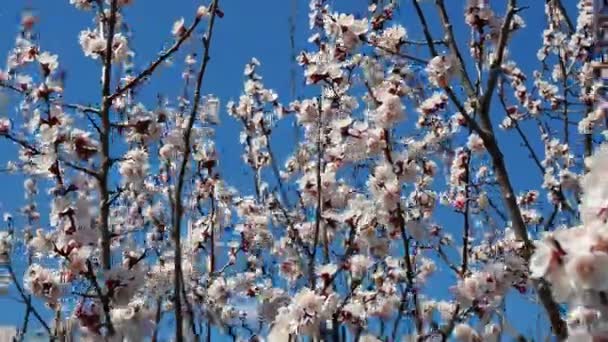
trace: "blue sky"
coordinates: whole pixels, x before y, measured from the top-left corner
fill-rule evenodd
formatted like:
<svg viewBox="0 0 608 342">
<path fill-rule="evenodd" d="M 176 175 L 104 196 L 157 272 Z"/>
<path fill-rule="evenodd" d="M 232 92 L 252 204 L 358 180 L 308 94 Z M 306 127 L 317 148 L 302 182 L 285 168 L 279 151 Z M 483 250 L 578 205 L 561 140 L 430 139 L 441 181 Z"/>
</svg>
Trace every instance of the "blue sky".
<svg viewBox="0 0 608 342">
<path fill-rule="evenodd" d="M 223 0 L 221 6 L 226 14 L 217 24 L 211 54 L 211 62 L 203 87 L 203 94 L 214 94 L 220 98 L 223 107 L 229 99 L 237 99 L 242 90 L 243 66 L 254 56 L 262 62 L 260 71 L 267 87 L 275 89 L 283 103 L 291 101 L 291 55 L 288 20 L 292 10 L 290 0 Z M 81 52 L 77 38 L 79 31 L 92 25 L 91 14 L 77 10 L 66 0 L 4 0 L 0 9 L 0 60 L 4 60 L 17 34 L 20 11 L 30 6 L 36 10 L 40 19 L 38 30 L 43 49 L 60 55 L 60 66 L 68 69 L 65 97 L 68 102 L 97 103 L 100 92 L 100 69 L 97 61 L 85 58 Z M 126 19 L 134 34 L 132 45 L 136 53 L 135 65 L 137 70 L 153 60 L 158 52 L 172 42 L 170 31 L 174 21 L 182 16 L 191 21 L 200 2 L 188 0 L 136 0 L 134 5 L 126 10 Z M 251 192 L 252 188 L 248 170 L 236 155 L 241 153 L 238 137 L 241 126 L 222 111 L 222 123 L 217 132 L 223 177 L 244 191 Z M 544 0 L 521 0 L 520 5 L 531 6 L 522 14 L 528 27 L 514 38 L 510 53 L 527 73 L 539 65 L 535 56 L 540 43 L 544 22 Z M 525 152 L 515 137 L 503 135 L 499 137 L 517 191 L 541 184 L 541 175 L 533 167 L 532 160 L 520 158 Z M 156 78 L 144 88 L 140 101 L 152 107 L 158 92 L 173 98 L 181 91 L 180 68 L 162 67 Z M 22 205 L 21 178 L 0 174 L 0 211 L 13 210 Z M 296 51 L 307 48 L 308 26 L 308 1 L 297 0 L 296 17 Z M 421 38 L 418 22 L 409 0 L 401 0 L 404 4 L 398 13 L 398 21 L 405 24 L 411 39 Z M 18 324 L 22 316 L 22 307 L 7 299 L 0 298 L 0 324 Z M 536 313 L 517 298 L 512 306 L 514 320 L 517 327 L 533 327 L 529 320 L 536 320 Z M 274 133 L 272 143 L 282 163 L 290 149 L 285 147 L 292 141 L 291 130 L 284 125 Z M 456 35 L 465 38 L 469 34 L 461 20 L 465 0 L 447 0 L 448 9 L 454 20 Z M 363 14 L 368 2 L 364 0 L 333 0 L 337 8 Z M 4 141 L 0 141 L 0 164 L 15 154 L 15 148 Z M 303 90 L 303 79 L 299 67 L 296 74 L 297 96 L 314 93 L 312 88 Z M 496 9 L 505 8 L 506 0 L 492 1 Z M 436 39 L 440 36 L 436 19 L 431 19 Z M 184 51 L 200 51 L 198 44 L 189 44 Z M 425 6 L 435 18 L 432 2 Z M 461 38 L 462 49 L 467 52 L 466 41 Z M 573 1 L 565 1 L 570 3 L 570 12 L 574 13 Z M 0 107 L 0 115 L 6 115 L 1 111 L 13 109 Z M 446 289 L 432 289 L 444 294 Z M 410 117 L 415 117 L 415 112 L 410 109 Z M 421 47 L 421 52 L 426 55 L 426 48 Z M 459 230 L 460 220 L 454 224 Z"/>
</svg>

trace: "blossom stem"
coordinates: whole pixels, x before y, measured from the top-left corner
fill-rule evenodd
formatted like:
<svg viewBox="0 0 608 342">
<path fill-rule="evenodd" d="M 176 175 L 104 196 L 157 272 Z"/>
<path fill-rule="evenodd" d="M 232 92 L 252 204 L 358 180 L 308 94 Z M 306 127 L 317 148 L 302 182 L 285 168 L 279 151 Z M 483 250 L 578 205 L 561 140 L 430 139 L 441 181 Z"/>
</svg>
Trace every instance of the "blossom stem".
<svg viewBox="0 0 608 342">
<path fill-rule="evenodd" d="M 109 101 L 111 102 L 129 90 L 133 89 L 143 81 L 152 75 L 156 69 L 176 52 L 188 39 L 202 20 L 197 16 L 193 23 L 177 41 L 168 49 L 160 54 L 160 56 L 155 60 L 144 70 L 134 78 L 129 81 L 123 86 L 119 87 L 113 94 L 109 96 Z"/>
<path fill-rule="evenodd" d="M 418 333 L 422 333 L 423 329 L 423 321 L 421 317 L 417 290 L 414 283 L 415 272 L 410 253 L 410 246 L 411 238 L 407 235 L 403 213 L 403 209 L 400 202 L 398 201 L 396 211 L 397 218 L 396 216 L 397 223 L 403 244 L 404 252 L 404 259 L 406 270 L 407 289 L 404 291 L 411 291 L 414 306 L 413 313 L 416 330 Z M 384 150 L 384 154 L 387 161 L 394 168 L 394 161 L 391 152 L 391 136 L 389 130 L 385 128 L 384 133 L 386 144 Z"/>
<path fill-rule="evenodd" d="M 159 326 L 161 318 L 162 318 L 162 299 L 160 296 L 157 300 L 156 304 L 155 321 L 155 325 L 153 334 L 151 340 L 151 342 L 157 342 Z"/>
<path fill-rule="evenodd" d="M 469 96 L 473 96 L 475 92 L 473 88 L 473 84 L 465 68 L 464 60 L 456 42 L 453 30 L 453 27 L 449 19 L 445 5 L 444 0 L 435 0 L 436 5 L 439 11 L 441 22 L 442 22 L 447 39 L 447 43 L 451 51 L 451 52 L 455 54 L 458 61 L 459 73 L 462 79 L 465 86 L 466 91 Z"/>
<path fill-rule="evenodd" d="M 322 196 L 321 194 L 322 188 L 321 184 L 322 180 L 321 171 L 322 173 L 322 162 L 323 158 L 322 143 L 321 139 L 322 135 L 322 98 L 319 98 L 319 103 L 318 107 L 319 113 L 317 125 L 318 132 L 317 137 L 317 154 L 316 177 L 317 206 L 315 212 L 315 222 L 314 239 L 309 264 L 310 288 L 314 290 L 316 283 L 316 278 L 314 270 L 316 253 L 318 244 L 321 225 L 322 201 Z"/>
<path fill-rule="evenodd" d="M 573 33 L 575 32 L 575 27 L 572 20 L 569 15 L 561 0 L 550 0 L 558 9 L 561 13 L 564 18 L 570 32 Z"/>
<path fill-rule="evenodd" d="M 6 268 L 11 278 L 11 279 L 25 304 L 26 304 L 27 309 L 31 311 L 42 326 L 45 329 L 49 336 L 52 336 L 52 332 L 49 326 L 39 313 L 34 307 L 31 302 L 31 297 L 25 294 L 24 290 L 19 283 L 11 264 L 9 262 L 6 266 Z"/>
<path fill-rule="evenodd" d="M 96 276 L 91 261 L 87 259 L 86 262 L 87 268 L 86 277 L 88 278 L 95 289 L 96 293 L 102 304 L 106 322 L 105 321 L 105 325 L 107 329 L 110 336 L 114 334 L 114 327 L 111 319 L 110 306 L 110 299 L 108 294 L 104 294 Z"/>
<path fill-rule="evenodd" d="M 189 114 L 188 124 L 184 133 L 184 148 L 183 157 L 178 170 L 177 181 L 173 198 L 173 224 L 172 237 L 175 245 L 174 268 L 174 305 L 176 325 L 175 330 L 175 338 L 176 342 L 183 342 L 183 322 L 181 296 L 180 294 L 182 286 L 182 261 L 181 238 L 181 228 L 182 218 L 184 211 L 182 200 L 182 194 L 185 181 L 186 170 L 190 159 L 191 150 L 190 139 L 192 131 L 201 100 L 201 90 L 205 73 L 210 57 L 210 49 L 216 15 L 218 10 L 218 4 L 219 0 L 214 0 L 210 8 L 211 15 L 208 26 L 206 35 L 203 39 L 204 51 L 200 68 L 198 72 L 193 105 Z"/>
</svg>

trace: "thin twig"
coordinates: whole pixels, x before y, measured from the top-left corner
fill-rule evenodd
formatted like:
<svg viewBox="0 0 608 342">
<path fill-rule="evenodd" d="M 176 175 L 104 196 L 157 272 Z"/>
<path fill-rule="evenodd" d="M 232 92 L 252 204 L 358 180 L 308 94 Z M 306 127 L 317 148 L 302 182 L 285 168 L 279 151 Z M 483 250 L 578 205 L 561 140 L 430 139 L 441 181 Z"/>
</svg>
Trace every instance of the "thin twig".
<svg viewBox="0 0 608 342">
<path fill-rule="evenodd" d="M 571 34 L 575 32 L 575 27 L 572 20 L 569 15 L 561 0 L 550 0 L 548 1 L 553 1 L 554 5 L 556 5 L 559 10 L 564 18 Z"/>
<path fill-rule="evenodd" d="M 458 63 L 458 71 L 464 84 L 468 96 L 470 97 L 474 96 L 475 93 L 472 82 L 467 72 L 465 67 L 465 63 L 455 38 L 452 25 L 449 19 L 445 5 L 444 0 L 435 0 L 436 6 L 438 7 L 441 21 L 443 25 L 446 37 L 447 43 L 452 53 L 456 56 Z"/>
<path fill-rule="evenodd" d="M 148 77 L 152 75 L 153 73 L 159 66 L 176 52 L 178 51 L 185 41 L 187 41 L 201 21 L 201 19 L 197 16 L 192 24 L 178 40 L 168 49 L 160 54 L 158 58 L 139 74 L 124 85 L 118 88 L 109 98 L 110 104 L 115 99 L 131 89 L 135 87 Z M 211 13 L 212 18 L 216 13 Z"/>
<path fill-rule="evenodd" d="M 86 263 L 87 267 L 86 277 L 87 277 L 93 286 L 102 304 L 103 309 L 105 318 L 105 324 L 107 328 L 110 335 L 114 334 L 114 329 L 111 318 L 110 305 L 110 300 L 107 294 L 104 294 L 99 283 L 95 274 L 93 266 L 90 260 L 87 259 Z"/>
<path fill-rule="evenodd" d="M 322 197 L 321 193 L 322 189 L 322 175 L 321 177 L 323 155 L 322 144 L 322 110 L 321 99 L 320 97 L 318 108 L 319 113 L 317 125 L 317 154 L 316 177 L 317 204 L 315 211 L 315 223 L 313 244 L 308 267 L 310 287 L 311 289 L 315 289 L 316 278 L 314 270 L 315 260 L 319 238 L 321 222 L 322 204 Z"/>
<path fill-rule="evenodd" d="M 20 295 L 28 310 L 30 310 L 34 315 L 39 322 L 47 332 L 50 338 L 52 336 L 52 332 L 49 326 L 32 304 L 30 297 L 26 294 L 24 290 L 21 286 L 14 272 L 11 264 L 10 263 L 6 265 L 6 268 L 11 278 L 11 279 Z"/>
</svg>

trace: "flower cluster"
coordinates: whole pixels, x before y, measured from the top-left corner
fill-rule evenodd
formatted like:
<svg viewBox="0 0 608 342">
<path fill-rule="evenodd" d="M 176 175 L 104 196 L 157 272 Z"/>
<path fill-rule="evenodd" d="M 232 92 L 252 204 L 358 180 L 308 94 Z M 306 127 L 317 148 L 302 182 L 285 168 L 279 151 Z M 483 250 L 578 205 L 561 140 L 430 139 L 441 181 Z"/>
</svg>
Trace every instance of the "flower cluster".
<svg viewBox="0 0 608 342">
<path fill-rule="evenodd" d="M 558 301 L 568 303 L 570 307 L 571 324 L 574 334 L 584 333 L 595 337 L 604 336 L 608 333 L 603 316 L 602 297 L 608 283 L 607 273 L 608 251 L 606 247 L 607 236 L 605 231 L 607 198 L 606 193 L 606 187 L 602 185 L 608 160 L 608 152 L 604 146 L 589 162 L 590 171 L 582 180 L 583 196 L 580 209 L 582 225 L 570 228 L 563 228 L 546 234 L 539 240 L 535 242 L 535 251 L 530 262 L 530 270 L 533 277 L 546 279 L 551 285 L 552 293 Z M 588 317 L 592 314 L 597 315 L 595 319 L 581 319 L 582 315 Z"/>
<path fill-rule="evenodd" d="M 608 337 L 606 299 L 608 288 L 608 187 L 604 174 L 608 166 L 608 148 L 596 146 L 605 121 L 605 103 L 591 110 L 604 91 L 594 78 L 591 0 L 579 0 L 576 26 L 557 0 L 545 3 L 547 21 L 538 55 L 542 66 L 528 75 L 510 46 L 525 27 L 522 8 L 507 8 L 506 14 L 486 0 L 467 0 L 461 17 L 452 17 L 443 1 L 436 1 L 442 27 L 440 40 L 432 27 L 413 28 L 401 26 L 394 1 L 374 1 L 362 15 L 337 11 L 325 0 L 310 0 L 310 37 L 304 51 L 295 54 L 306 89 L 287 102 L 263 82 L 261 61 L 253 57 L 244 67 L 242 89 L 232 102 L 202 93 L 216 42 L 212 31 L 201 34 L 202 21 L 212 30 L 224 15 L 217 0 L 199 7 L 164 30 L 170 45 L 142 67 L 134 56 L 135 30 L 130 30 L 133 0 L 69 0 L 69 4 L 95 18 L 77 37 L 84 56 L 93 59 L 101 74 L 102 97 L 68 104 L 71 89 L 65 85 L 65 61 L 40 46 L 36 17 L 26 12 L 0 81 L 15 112 L 0 117 L 0 139 L 11 144 L 5 172 L 22 176 L 24 201 L 18 211 L 7 213 L 0 234 L 0 263 L 9 273 L 0 275 L 0 292 L 5 293 L 7 279 L 15 284 L 31 320 L 37 318 L 51 338 L 79 338 L 86 341 L 160 340 L 169 329 L 180 340 L 212 339 L 223 333 L 239 339 L 287 341 L 297 336 L 317 340 L 427 340 L 496 341 L 508 334 L 518 337 L 502 304 L 516 296 L 540 296 L 559 339 Z M 179 68 L 177 97 L 161 94 L 150 104 L 147 81 L 163 67 Z M 428 27 L 425 4 L 415 0 L 413 17 Z M 459 21 L 472 29 L 461 52 Z M 237 154 L 223 137 L 237 136 L 243 152 Z M 430 54 L 419 55 L 417 45 L 426 45 Z M 569 314 L 562 317 L 557 304 L 564 304 Z M 505 131 L 493 130 L 495 120 Z M 32 299 L 47 306 L 28 305 Z M 236 169 L 245 164 L 244 176 Z"/>
</svg>

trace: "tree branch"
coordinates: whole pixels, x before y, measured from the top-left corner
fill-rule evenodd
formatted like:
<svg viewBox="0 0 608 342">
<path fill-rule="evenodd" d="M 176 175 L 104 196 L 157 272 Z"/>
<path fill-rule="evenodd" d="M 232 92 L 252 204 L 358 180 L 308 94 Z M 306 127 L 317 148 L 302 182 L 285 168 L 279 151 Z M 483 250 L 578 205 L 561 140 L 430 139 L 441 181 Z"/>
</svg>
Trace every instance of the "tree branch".
<svg viewBox="0 0 608 342">
<path fill-rule="evenodd" d="M 490 115 L 490 108 L 494 91 L 498 83 L 507 42 L 509 38 L 510 28 L 514 16 L 518 10 L 516 6 L 516 0 L 509 0 L 507 14 L 500 32 L 496 58 L 490 67 L 490 74 L 485 92 L 481 100 L 479 111 L 481 127 L 486 134 L 481 137 L 492 160 L 497 181 L 501 190 L 503 201 L 508 210 L 509 214 L 516 237 L 524 243 L 523 257 L 528 260 L 532 254 L 533 246 L 529 239 L 526 225 L 522 217 L 516 198 L 504 161 L 502 153 L 497 143 L 493 130 Z M 558 307 L 552 298 L 550 289 L 546 286 L 541 286 L 536 280 L 534 284 L 540 299 L 546 310 L 557 338 L 563 339 L 567 338 L 567 328 L 559 313 Z"/>
<path fill-rule="evenodd" d="M 117 0 L 112 0 L 110 7 L 109 16 L 106 22 L 107 34 L 106 48 L 103 62 L 102 75 L 102 105 L 100 113 L 102 121 L 101 146 L 102 144 L 101 167 L 99 179 L 100 197 L 100 221 L 102 265 L 105 270 L 111 269 L 111 242 L 109 222 L 109 218 L 110 214 L 108 185 L 110 169 L 110 137 L 111 133 L 110 114 L 111 101 L 108 97 L 110 93 L 112 66 L 112 58 L 113 40 L 115 32 L 116 16 L 118 9 Z"/>
<path fill-rule="evenodd" d="M 468 97 L 473 97 L 475 93 L 472 82 L 466 70 L 464 60 L 461 53 L 454 36 L 453 29 L 452 25 L 449 19 L 445 5 L 444 0 L 434 0 L 439 10 L 440 18 L 445 32 L 447 43 L 450 49 L 455 55 L 458 61 L 458 71 L 464 84 Z"/>
<path fill-rule="evenodd" d="M 196 16 L 194 21 L 191 25 L 179 39 L 168 49 L 162 52 L 156 60 L 149 64 L 150 65 L 134 78 L 127 82 L 124 86 L 120 86 L 109 98 L 110 104 L 115 99 L 129 90 L 134 88 L 148 77 L 152 75 L 155 70 L 165 61 L 175 53 L 183 44 L 190 37 L 201 21 L 200 17 Z M 216 15 L 212 12 L 212 16 Z"/>
<path fill-rule="evenodd" d="M 190 139 L 198 111 L 201 99 L 201 90 L 205 73 L 210 57 L 210 47 L 213 33 L 213 29 L 218 9 L 219 0 L 214 0 L 210 8 L 211 17 L 208 25 L 206 37 L 203 38 L 204 52 L 200 68 L 198 72 L 193 104 L 188 119 L 188 124 L 184 134 L 184 150 L 182 159 L 177 177 L 177 182 L 173 199 L 173 225 L 172 236 L 175 246 L 174 269 L 174 306 L 176 323 L 175 336 L 176 342 L 183 342 L 183 322 L 180 291 L 181 289 L 182 266 L 181 233 L 181 227 L 183 211 L 182 195 L 185 179 L 186 170 L 190 159 L 191 150 Z"/>
<path fill-rule="evenodd" d="M 24 302 L 26 306 L 27 310 L 31 311 L 39 322 L 47 332 L 49 337 L 53 337 L 52 332 L 49 326 L 39 313 L 33 306 L 31 303 L 31 298 L 27 295 L 26 295 L 24 290 L 19 283 L 17 278 L 10 263 L 9 262 L 6 266 L 8 272 L 16 288 Z"/>
</svg>

